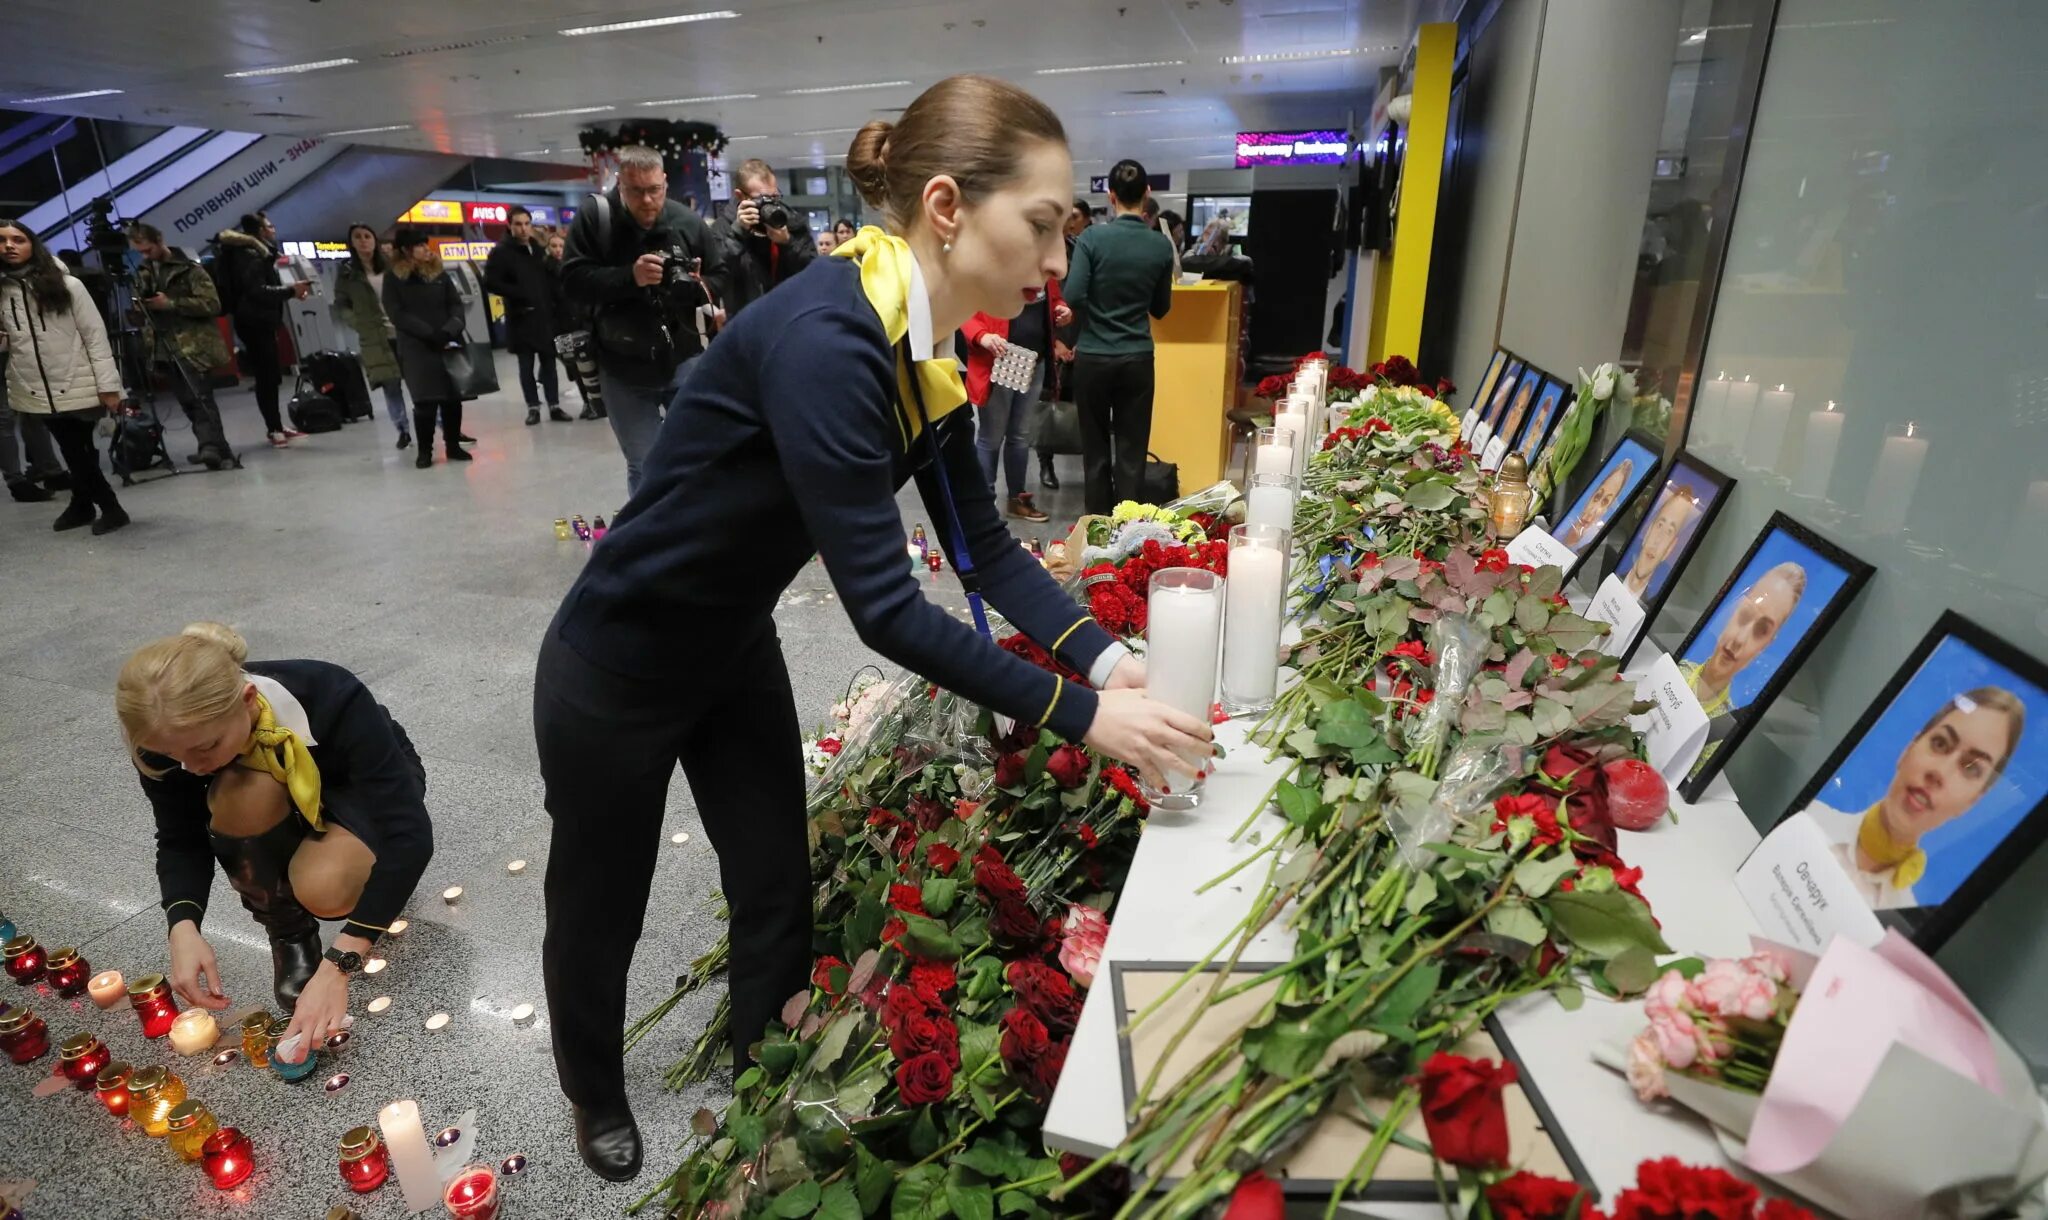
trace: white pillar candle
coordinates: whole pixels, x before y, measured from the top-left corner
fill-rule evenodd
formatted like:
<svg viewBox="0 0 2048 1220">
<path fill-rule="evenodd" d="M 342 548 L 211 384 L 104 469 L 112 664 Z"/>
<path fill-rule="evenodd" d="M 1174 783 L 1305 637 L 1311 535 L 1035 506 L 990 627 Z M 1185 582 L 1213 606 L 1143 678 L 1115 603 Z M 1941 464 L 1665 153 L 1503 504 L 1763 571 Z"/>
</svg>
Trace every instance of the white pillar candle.
<svg viewBox="0 0 2048 1220">
<path fill-rule="evenodd" d="M 1294 447 L 1290 436 L 1286 441 L 1269 443 L 1263 442 L 1258 445 L 1254 465 L 1254 474 L 1286 476 L 1291 475 L 1294 456 Z"/>
<path fill-rule="evenodd" d="M 1148 695 L 1178 710 L 1206 721 L 1215 698 L 1222 611 L 1222 580 L 1213 573 L 1194 569 L 1166 569 L 1154 575 L 1148 601 L 1146 670 Z"/>
<path fill-rule="evenodd" d="M 1890 535 L 1902 529 L 1915 492 L 1928 447 L 1928 441 L 1920 434 L 1916 423 L 1909 422 L 1902 433 L 1886 437 L 1870 480 L 1863 515 L 1864 529 L 1873 535 Z"/>
<path fill-rule="evenodd" d="M 169 1040 L 173 1050 L 178 1054 L 188 1056 L 197 1055 L 212 1049 L 220 1037 L 218 1024 L 207 1009 L 194 1008 L 182 1011 L 174 1021 L 169 1034 Z"/>
<path fill-rule="evenodd" d="M 1297 480 L 1285 472 L 1278 474 L 1255 474 L 1246 495 L 1246 524 L 1270 526 L 1291 530 L 1294 521 Z"/>
<path fill-rule="evenodd" d="M 1691 426 L 1691 448 L 1702 449 L 1716 445 L 1725 421 L 1729 383 L 1724 372 L 1700 386 L 1693 409 L 1694 420 Z"/>
<path fill-rule="evenodd" d="M 1795 495 L 1813 499 L 1824 499 L 1841 440 L 1844 417 L 1832 400 L 1823 410 L 1810 413 L 1805 423 L 1804 441 L 1799 470 L 1792 489 Z"/>
<path fill-rule="evenodd" d="M 1725 428 L 1720 437 L 1720 446 L 1738 456 L 1746 452 L 1747 439 L 1761 387 L 1746 375 L 1741 382 L 1731 383 L 1728 392 L 1726 413 L 1724 419 Z"/>
<path fill-rule="evenodd" d="M 1288 545 L 1287 529 L 1247 523 L 1233 528 L 1230 535 L 1229 576 L 1226 583 L 1222 677 L 1225 708 L 1235 714 L 1270 708 L 1278 689 L 1278 663 Z"/>
<path fill-rule="evenodd" d="M 1777 388 L 1761 392 L 1750 430 L 1746 450 L 1747 465 L 1762 471 L 1776 471 L 1796 395 L 1781 383 Z"/>
<path fill-rule="evenodd" d="M 435 1169 L 433 1152 L 425 1135 L 417 1103 L 412 1100 L 400 1100 L 386 1106 L 379 1112 L 379 1124 L 391 1163 L 398 1176 L 407 1212 L 415 1213 L 434 1206 L 441 1198 L 441 1181 Z"/>
<path fill-rule="evenodd" d="M 1298 473 L 1303 467 L 1308 424 L 1306 415 L 1292 408 L 1291 404 L 1274 414 L 1274 427 L 1288 430 L 1293 436 L 1293 448 L 1291 472 Z"/>
</svg>

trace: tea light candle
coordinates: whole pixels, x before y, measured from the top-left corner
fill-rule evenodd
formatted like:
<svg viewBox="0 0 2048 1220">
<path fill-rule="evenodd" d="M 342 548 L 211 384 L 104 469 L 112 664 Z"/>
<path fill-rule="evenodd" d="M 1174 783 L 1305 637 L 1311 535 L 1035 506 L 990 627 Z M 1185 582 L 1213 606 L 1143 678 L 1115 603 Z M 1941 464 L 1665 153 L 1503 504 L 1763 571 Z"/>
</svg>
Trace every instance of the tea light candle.
<svg viewBox="0 0 2048 1220">
<path fill-rule="evenodd" d="M 370 1000 L 366 1006 L 366 1011 L 372 1014 L 381 1014 L 389 1008 L 392 1001 L 388 995 L 381 995 Z"/>
<path fill-rule="evenodd" d="M 516 876 L 522 874 L 526 870 L 527 862 L 522 859 L 516 859 L 508 863 L 506 867 L 508 874 Z"/>
<path fill-rule="evenodd" d="M 1841 440 L 1844 417 L 1834 401 L 1830 401 L 1823 410 L 1810 413 L 1806 420 L 1800 468 L 1792 489 L 1795 495 L 1813 499 L 1824 499 Z"/>
<path fill-rule="evenodd" d="M 424 1028 L 431 1033 L 437 1033 L 446 1028 L 452 1019 L 447 1012 L 438 1012 L 431 1015 L 424 1021 Z"/>
<path fill-rule="evenodd" d="M 1914 422 L 1908 422 L 1903 432 L 1886 438 L 1870 480 L 1863 512 L 1863 527 L 1873 535 L 1890 535 L 1903 528 L 1928 450 L 1928 443 Z"/>
<path fill-rule="evenodd" d="M 362 969 L 365 975 L 374 975 L 382 972 L 388 966 L 388 960 L 380 957 L 372 957 L 365 962 Z"/>
<path fill-rule="evenodd" d="M 530 1026 L 534 1022 L 536 1014 L 534 1006 L 528 1003 L 523 1003 L 514 1007 L 509 1014 L 515 1026 L 522 1027 Z"/>
<path fill-rule="evenodd" d="M 464 892 L 462 886 L 450 886 L 443 891 L 441 896 L 447 905 L 453 906 L 458 904 Z"/>
<path fill-rule="evenodd" d="M 1796 396 L 1781 383 L 1776 389 L 1763 391 L 1752 422 L 1746 448 L 1746 462 L 1753 468 L 1764 471 L 1775 471 Z"/>
<path fill-rule="evenodd" d="M 393 935 L 402 935 L 409 927 L 409 920 L 401 918 L 394 920 L 388 929 L 386 934 Z"/>
<path fill-rule="evenodd" d="M 493 1220 L 498 1212 L 498 1193 L 495 1173 L 488 1166 L 472 1165 L 461 1170 L 447 1188 L 443 1200 L 449 1215 L 457 1220 Z"/>
<path fill-rule="evenodd" d="M 406 1211 L 412 1213 L 430 1208 L 442 1195 L 440 1176 L 435 1169 L 433 1154 L 425 1135 L 417 1103 L 408 1099 L 391 1103 L 379 1111 L 379 1125 L 392 1166 L 398 1176 Z"/>
<path fill-rule="evenodd" d="M 678 845 L 682 845 L 687 843 L 689 839 L 687 832 L 678 832 L 671 837 L 672 844 Z"/>
<path fill-rule="evenodd" d="M 122 973 L 113 969 L 92 976 L 87 985 L 87 991 L 94 1003 L 101 1009 L 108 1009 L 119 1003 L 126 993 L 125 982 Z"/>
<path fill-rule="evenodd" d="M 170 1044 L 177 1054 L 189 1056 L 199 1054 L 211 1049 L 219 1039 L 219 1026 L 209 1011 L 195 1008 L 180 1013 L 172 1023 L 170 1031 Z"/>
</svg>

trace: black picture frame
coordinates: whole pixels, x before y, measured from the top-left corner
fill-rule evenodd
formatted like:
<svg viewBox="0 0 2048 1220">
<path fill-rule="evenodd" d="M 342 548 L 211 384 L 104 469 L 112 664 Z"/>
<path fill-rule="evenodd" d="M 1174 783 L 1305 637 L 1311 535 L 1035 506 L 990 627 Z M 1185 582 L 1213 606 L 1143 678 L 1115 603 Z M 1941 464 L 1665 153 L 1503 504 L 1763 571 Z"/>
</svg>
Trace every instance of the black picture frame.
<svg viewBox="0 0 2048 1220">
<path fill-rule="evenodd" d="M 1475 426 L 1483 418 L 1493 392 L 1505 367 L 1516 359 L 1507 349 L 1497 347 L 1481 380 L 1474 392 L 1467 410 Z"/>
<path fill-rule="evenodd" d="M 1776 535 L 1785 535 L 1844 572 L 1844 581 L 1799 639 L 1793 644 L 1754 697 L 1734 714 L 1718 748 L 1695 765 L 1695 770 L 1679 783 L 1680 793 L 1687 802 L 1696 802 L 1842 613 L 1874 574 L 1873 566 L 1823 538 L 1782 511 L 1774 511 L 1672 655 L 1680 663 L 1724 604 L 1735 593 L 1744 575 Z"/>
<path fill-rule="evenodd" d="M 1552 530 L 1553 537 L 1575 553 L 1574 561 L 1564 574 L 1568 584 L 1590 558 L 1598 554 L 1603 543 L 1621 519 L 1625 518 L 1641 494 L 1656 481 L 1664 465 L 1657 459 L 1662 444 L 1647 432 L 1632 429 L 1614 443 L 1596 466 L 1594 477 L 1579 494 L 1563 506 L 1556 525 L 1564 528 Z M 1649 463 L 1646 473 L 1632 482 L 1610 508 L 1598 530 L 1576 547 L 1564 542 L 1564 534 L 1569 531 L 1566 520 L 1584 497 L 1604 479 L 1601 474 L 1631 442 L 1648 455 Z"/>
<path fill-rule="evenodd" d="M 1488 1015 L 1482 1023 L 1504 1059 L 1514 1065 L 1519 1084 L 1537 1117 L 1542 1131 L 1551 1141 L 1574 1181 L 1585 1189 L 1587 1201 L 1598 1202 L 1600 1189 L 1543 1094 L 1536 1086 L 1525 1063 L 1496 1015 Z M 1160 961 L 1112 961 L 1108 964 L 1117 1028 L 1118 1056 L 1128 1128 L 1131 1124 L 1129 1109 L 1137 1095 L 1138 1084 L 1128 1035 L 1122 1032 L 1128 1007 L 1125 998 L 1124 975 L 1127 970 L 1178 975 L 1195 969 L 1202 974 L 1222 973 L 1226 964 Z M 1409 1183 L 1373 1183 L 1363 1194 L 1351 1196 L 1354 1201 L 1388 1203 L 1438 1203 L 1441 1197 L 1434 1181 Z M 1339 1186 L 1336 1180 L 1278 1177 L 1284 1196 L 1326 1200 Z M 1284 967 L 1286 962 L 1248 963 L 1238 962 L 1232 972 L 1255 975 Z M 1158 1188 L 1170 1189 L 1177 1179 L 1163 1178 Z"/>
<path fill-rule="evenodd" d="M 1665 466 L 1663 486 L 1667 487 L 1685 474 L 1714 489 L 1691 533 L 1666 562 L 1668 569 L 1662 583 L 1643 605 L 1643 628 L 1621 656 L 1622 665 L 1626 668 L 1648 634 L 1647 626 L 1656 620 L 1672 593 L 1678 579 L 1695 554 L 1739 480 L 1704 461 L 1689 451 L 1681 451 Z M 1658 507 L 1658 499 L 1654 497 L 1616 555 L 1614 568 L 1603 575 L 1621 576 L 1623 562 L 1637 541 L 1650 525 Z"/>
<path fill-rule="evenodd" d="M 1942 643 L 1955 640 L 2031 683 L 2038 692 L 2048 692 L 2048 664 L 1952 609 L 1945 610 L 1777 820 L 1773 828 L 1808 810 L 1888 712 Z M 1910 937 L 1923 950 L 1933 954 L 2048 838 L 2048 786 L 2014 828 L 1947 899 L 1937 906 L 1875 911 L 1881 923 Z"/>
<path fill-rule="evenodd" d="M 1533 414 L 1544 388 L 1552 379 L 1539 367 L 1528 363 L 1508 399 L 1508 406 L 1500 421 L 1495 438 L 1503 442 L 1502 459 L 1516 448 L 1516 442 Z M 1522 400 L 1525 386 L 1527 390 L 1526 402 L 1517 417 L 1517 402 Z"/>
<path fill-rule="evenodd" d="M 1575 400 L 1571 388 L 1557 377 L 1548 377 L 1539 388 L 1535 406 L 1523 429 L 1523 435 L 1510 443 L 1510 452 L 1520 452 L 1533 470 L 1543 445 Z M 1554 390 L 1557 395 L 1555 404 L 1546 415 L 1542 407 Z"/>
<path fill-rule="evenodd" d="M 1486 407 L 1482 422 L 1490 434 L 1504 415 L 1512 395 L 1512 388 L 1527 367 L 1527 363 L 1519 358 L 1511 358 Z"/>
</svg>

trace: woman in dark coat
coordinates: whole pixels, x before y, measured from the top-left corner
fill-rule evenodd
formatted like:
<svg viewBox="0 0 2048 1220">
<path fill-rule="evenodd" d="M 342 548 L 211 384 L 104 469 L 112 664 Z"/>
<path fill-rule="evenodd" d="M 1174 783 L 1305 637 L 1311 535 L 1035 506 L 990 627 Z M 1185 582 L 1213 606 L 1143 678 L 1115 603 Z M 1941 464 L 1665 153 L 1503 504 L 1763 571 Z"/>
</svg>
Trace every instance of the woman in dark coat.
<svg viewBox="0 0 2048 1220">
<path fill-rule="evenodd" d="M 398 353 L 403 379 L 414 400 L 414 423 L 418 439 L 417 468 L 433 465 L 431 444 L 437 413 L 442 424 L 445 454 L 450 462 L 473 460 L 460 446 L 462 401 L 444 362 L 444 352 L 461 350 L 465 319 L 463 301 L 424 231 L 404 228 L 396 236 L 397 260 L 385 280 L 381 296 L 385 314 L 397 331 Z"/>
</svg>

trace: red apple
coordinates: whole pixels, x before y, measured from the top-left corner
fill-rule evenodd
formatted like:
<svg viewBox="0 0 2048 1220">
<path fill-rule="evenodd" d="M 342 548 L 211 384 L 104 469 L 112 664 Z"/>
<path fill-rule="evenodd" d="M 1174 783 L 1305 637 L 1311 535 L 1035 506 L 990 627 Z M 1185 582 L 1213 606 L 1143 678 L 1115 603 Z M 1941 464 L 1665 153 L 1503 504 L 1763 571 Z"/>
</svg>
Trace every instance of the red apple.
<svg viewBox="0 0 2048 1220">
<path fill-rule="evenodd" d="M 1658 770 L 1638 759 L 1627 758 L 1607 763 L 1603 768 L 1607 783 L 1609 817 L 1616 827 L 1633 831 L 1644 831 L 1657 824 L 1669 812 L 1669 788 Z"/>
</svg>

